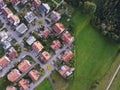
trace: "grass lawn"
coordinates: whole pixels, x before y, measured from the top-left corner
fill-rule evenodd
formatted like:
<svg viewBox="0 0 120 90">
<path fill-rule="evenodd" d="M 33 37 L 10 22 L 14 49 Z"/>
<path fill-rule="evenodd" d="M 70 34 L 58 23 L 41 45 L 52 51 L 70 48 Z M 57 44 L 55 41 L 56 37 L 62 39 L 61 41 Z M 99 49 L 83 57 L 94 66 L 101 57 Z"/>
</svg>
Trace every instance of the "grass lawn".
<svg viewBox="0 0 120 90">
<path fill-rule="evenodd" d="M 91 26 L 89 22 L 90 20 L 90 16 L 87 16 L 80 14 L 77 10 L 74 14 L 72 19 L 75 25 L 75 29 L 74 27 L 76 40 L 75 45 L 75 66 L 76 70 L 74 74 L 74 80 L 70 81 L 69 85 L 67 89 L 68 90 L 93 90 L 94 87 L 92 87 L 96 80 L 97 80 L 103 77 L 106 72 L 107 72 L 114 60 L 116 56 L 118 50 L 118 46 L 115 44 L 113 44 L 107 40 L 96 30 Z"/>
<path fill-rule="evenodd" d="M 110 88 L 110 90 L 120 90 L 120 70 L 113 82 Z"/>
<path fill-rule="evenodd" d="M 4 56 L 5 52 L 5 51 L 2 45 L 0 45 L 0 58 Z"/>
<path fill-rule="evenodd" d="M 109 81 L 112 79 L 113 75 L 115 73 L 116 69 L 120 63 L 120 54 L 116 57 L 115 61 L 113 63 L 110 68 L 109 71 L 105 75 L 100 81 L 99 85 L 97 86 L 96 90 L 105 90 L 107 87 L 109 83 Z M 118 81 L 114 81 L 118 83 L 120 83 L 120 74 L 119 74 L 119 78 Z M 112 87 L 117 88 L 117 86 L 116 85 L 120 85 L 120 84 L 117 84 L 114 86 L 114 84 L 112 85 Z M 110 89 L 110 90 L 119 90 L 119 89 Z M 119 81 L 119 82 L 118 82 Z"/>
<path fill-rule="evenodd" d="M 38 86 L 37 86 L 35 90 L 53 90 L 49 80 L 47 79 L 46 79 Z"/>
</svg>

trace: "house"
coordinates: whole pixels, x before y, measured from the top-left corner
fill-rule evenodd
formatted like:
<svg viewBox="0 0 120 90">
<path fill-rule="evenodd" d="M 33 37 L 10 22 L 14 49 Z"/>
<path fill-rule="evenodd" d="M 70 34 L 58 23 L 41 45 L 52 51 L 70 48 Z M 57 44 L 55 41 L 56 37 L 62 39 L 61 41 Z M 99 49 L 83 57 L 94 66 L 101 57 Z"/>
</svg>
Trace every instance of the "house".
<svg viewBox="0 0 120 90">
<path fill-rule="evenodd" d="M 47 51 L 43 51 L 40 55 L 39 58 L 41 62 L 46 63 L 51 57 L 51 56 Z"/>
<path fill-rule="evenodd" d="M 17 90 L 16 87 L 12 86 L 7 86 L 6 90 Z"/>
<path fill-rule="evenodd" d="M 38 7 L 41 5 L 41 1 L 39 0 L 33 0 L 33 6 L 37 8 Z"/>
<path fill-rule="evenodd" d="M 29 23 L 33 22 L 36 18 L 36 17 L 33 12 L 30 11 L 29 13 L 28 11 L 24 17 L 28 23 Z"/>
<path fill-rule="evenodd" d="M 11 47 L 8 51 L 7 55 L 9 59 L 13 59 L 14 58 L 18 55 L 16 49 L 15 51 L 14 47 Z"/>
<path fill-rule="evenodd" d="M 64 33 L 63 34 L 61 37 L 61 39 L 67 44 L 71 44 L 74 40 L 74 38 L 68 31 Z"/>
<path fill-rule="evenodd" d="M 62 46 L 59 40 L 54 40 L 51 45 L 51 48 L 56 51 L 57 50 Z"/>
<path fill-rule="evenodd" d="M 37 39 L 33 36 L 30 36 L 26 41 L 28 45 L 32 45 L 36 40 Z"/>
<path fill-rule="evenodd" d="M 11 23 L 16 26 L 17 25 L 20 23 L 20 20 L 18 16 L 16 15 L 12 15 L 9 20 L 10 22 Z"/>
<path fill-rule="evenodd" d="M 13 6 L 17 6 L 20 2 L 20 0 L 10 0 L 10 1 Z"/>
<path fill-rule="evenodd" d="M 18 71 L 20 70 L 14 69 L 7 75 L 8 80 L 12 82 L 16 81 L 21 75 L 22 74 Z"/>
<path fill-rule="evenodd" d="M 52 11 L 51 16 L 51 20 L 54 22 L 56 22 L 60 20 L 61 16 L 58 12 L 54 11 Z"/>
<path fill-rule="evenodd" d="M 41 35 L 43 38 L 47 38 L 49 36 L 50 32 L 50 30 L 46 29 L 43 31 L 42 31 Z"/>
<path fill-rule="evenodd" d="M 63 65 L 63 67 L 62 65 L 58 71 L 61 76 L 65 78 L 66 78 L 71 75 L 73 71 L 69 66 L 65 65 Z"/>
<path fill-rule="evenodd" d="M 4 1 L 5 0 L 0 0 L 0 9 L 1 9 L 7 6 Z"/>
<path fill-rule="evenodd" d="M 34 70 L 31 70 L 28 74 L 30 78 L 34 81 L 37 81 L 38 80 L 40 76 L 40 72 L 36 71 L 38 70 L 32 69 Z"/>
<path fill-rule="evenodd" d="M 10 18 L 13 14 L 11 10 L 9 8 L 5 7 L 1 10 L 3 10 L 3 15 L 4 13 L 5 17 Z"/>
<path fill-rule="evenodd" d="M 28 88 L 30 85 L 29 86 L 29 81 L 25 79 L 21 79 L 23 80 L 20 80 L 18 84 L 22 89 L 19 90 L 28 90 Z"/>
<path fill-rule="evenodd" d="M 6 50 L 10 48 L 11 47 L 11 43 L 8 41 L 6 40 L 2 42 L 4 50 L 5 49 Z"/>
<path fill-rule="evenodd" d="M 31 65 L 29 61 L 28 60 L 24 60 L 18 65 L 18 69 L 23 73 L 31 67 Z"/>
<path fill-rule="evenodd" d="M 46 3 L 44 3 L 40 5 L 39 8 L 41 12 L 46 14 L 49 13 L 50 9 L 50 6 Z"/>
<path fill-rule="evenodd" d="M 39 53 L 41 51 L 43 51 L 41 50 L 45 47 L 38 41 L 34 42 L 32 45 L 32 49 L 37 53 Z"/>
<path fill-rule="evenodd" d="M 53 30 L 57 35 L 63 32 L 65 29 L 64 25 L 61 23 L 56 23 L 55 26 L 54 24 L 52 28 Z"/>
<path fill-rule="evenodd" d="M 6 41 L 4 40 L 8 39 L 8 35 L 6 31 L 1 31 L 0 34 L 0 38 L 1 42 Z"/>
<path fill-rule="evenodd" d="M 61 59 L 66 62 L 68 62 L 73 58 L 73 54 L 72 51 L 67 51 L 62 55 Z"/>
<path fill-rule="evenodd" d="M 24 4 L 28 2 L 28 0 L 21 0 L 21 4 L 22 3 Z"/>
<path fill-rule="evenodd" d="M 0 67 L 4 68 L 4 67 L 8 65 L 10 61 L 8 57 L 6 56 L 2 56 L 4 57 L 0 58 Z"/>
<path fill-rule="evenodd" d="M 16 27 L 16 31 L 20 34 L 24 34 L 28 29 L 26 25 L 23 23 L 20 24 L 20 25 Z"/>
</svg>

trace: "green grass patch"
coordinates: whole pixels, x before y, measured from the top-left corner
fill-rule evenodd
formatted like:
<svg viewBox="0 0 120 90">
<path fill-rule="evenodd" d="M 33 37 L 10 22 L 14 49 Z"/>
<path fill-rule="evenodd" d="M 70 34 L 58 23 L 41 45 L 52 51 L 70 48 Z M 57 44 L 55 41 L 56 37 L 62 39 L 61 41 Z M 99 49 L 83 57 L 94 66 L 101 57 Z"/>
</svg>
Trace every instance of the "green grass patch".
<svg viewBox="0 0 120 90">
<path fill-rule="evenodd" d="M 0 45 L 0 58 L 4 56 L 5 52 L 5 51 L 2 45 Z"/>
<path fill-rule="evenodd" d="M 41 84 L 34 89 L 36 90 L 53 90 L 49 80 L 47 79 L 46 79 L 41 83 L 39 83 Z"/>
</svg>

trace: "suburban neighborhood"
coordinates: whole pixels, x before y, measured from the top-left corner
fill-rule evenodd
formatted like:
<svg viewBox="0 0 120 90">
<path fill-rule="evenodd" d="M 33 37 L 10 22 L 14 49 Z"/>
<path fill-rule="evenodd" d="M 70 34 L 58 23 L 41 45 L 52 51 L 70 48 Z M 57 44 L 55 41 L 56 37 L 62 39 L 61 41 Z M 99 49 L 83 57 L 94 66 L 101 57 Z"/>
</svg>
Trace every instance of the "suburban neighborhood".
<svg viewBox="0 0 120 90">
<path fill-rule="evenodd" d="M 8 4 L 8 2 L 4 0 L 0 0 L 0 24 L 2 25 L 0 29 L 0 45 L 3 51 L 0 52 L 1 56 L 0 61 L 0 78 L 6 77 L 6 80 L 7 86 L 1 89 L 0 87 L 0 90 L 33 90 L 43 81 L 50 76 L 53 71 L 57 71 L 58 74 L 65 79 L 66 79 L 73 76 L 72 75 L 75 69 L 71 62 L 70 62 L 74 56 L 74 52 L 73 51 L 74 45 L 73 43 L 75 40 L 74 36 L 69 31 L 68 27 L 65 26 L 60 20 L 65 12 L 65 9 L 61 6 L 64 2 L 64 0 L 60 0 L 60 4 L 55 0 L 48 1 L 48 3 L 41 2 L 43 1 L 41 0 L 10 0 Z M 52 1 L 52 5 L 48 5 L 51 4 Z"/>
</svg>

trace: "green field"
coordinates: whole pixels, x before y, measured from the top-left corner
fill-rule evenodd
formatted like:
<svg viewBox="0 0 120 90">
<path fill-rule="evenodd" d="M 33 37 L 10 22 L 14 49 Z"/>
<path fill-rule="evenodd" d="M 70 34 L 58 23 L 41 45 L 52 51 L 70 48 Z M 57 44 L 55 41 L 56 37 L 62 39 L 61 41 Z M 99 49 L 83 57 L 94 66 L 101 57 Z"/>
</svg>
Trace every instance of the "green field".
<svg viewBox="0 0 120 90">
<path fill-rule="evenodd" d="M 45 79 L 40 85 L 39 83 L 39 87 L 38 85 L 35 90 L 53 90 L 49 80 L 47 79 Z"/>
<path fill-rule="evenodd" d="M 89 22 L 90 20 L 90 16 L 86 15 L 87 16 L 80 14 L 77 10 L 74 14 L 72 19 L 75 25 L 75 29 L 74 27 L 76 40 L 75 45 L 75 66 L 76 70 L 74 76 L 74 80 L 69 83 L 70 84 L 67 90 L 93 90 L 94 86 L 93 86 L 95 81 L 103 77 L 103 76 L 108 70 L 113 62 L 118 50 L 118 46 L 115 44 L 110 43 L 110 42 L 103 37 L 100 33 L 92 27 Z"/>
</svg>

